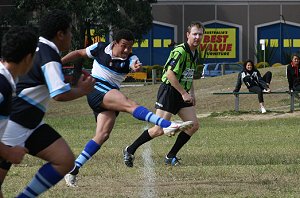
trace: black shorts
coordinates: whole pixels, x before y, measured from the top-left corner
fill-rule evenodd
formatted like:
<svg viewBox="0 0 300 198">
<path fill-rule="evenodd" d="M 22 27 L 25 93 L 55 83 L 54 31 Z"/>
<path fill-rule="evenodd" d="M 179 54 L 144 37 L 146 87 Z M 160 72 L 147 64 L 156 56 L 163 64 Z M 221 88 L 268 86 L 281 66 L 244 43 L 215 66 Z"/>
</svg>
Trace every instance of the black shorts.
<svg viewBox="0 0 300 198">
<path fill-rule="evenodd" d="M 34 129 L 34 130 L 25 142 L 25 147 L 29 150 L 29 154 L 35 156 L 35 155 L 49 146 L 61 137 L 61 135 L 57 132 L 50 126 L 47 124 L 43 124 L 38 127 L 39 128 Z M 0 162 L 0 168 L 7 170 L 9 170 L 10 169 L 11 163 L 6 161 L 6 160 L 1 159 Z"/>
<path fill-rule="evenodd" d="M 179 112 L 180 109 L 187 107 L 193 106 L 193 104 L 184 102 L 181 95 L 175 88 L 170 85 L 163 83 L 162 83 L 159 88 L 157 96 L 157 100 L 155 104 L 155 108 L 158 109 L 160 109 L 171 113 L 175 115 Z"/>
<path fill-rule="evenodd" d="M 5 158 L 0 157 L 0 168 L 5 170 L 9 170 L 12 164 L 12 163 L 9 162 L 4 159 Z M 1 183 L 0 185 L 1 187 Z"/>
<path fill-rule="evenodd" d="M 106 111 L 111 111 L 107 109 L 101 107 L 101 105 L 103 101 L 103 99 L 106 93 L 100 91 L 94 88 L 92 92 L 87 95 L 87 100 L 90 107 L 92 109 L 95 116 L 96 121 L 97 121 L 97 117 L 99 113 Z M 116 112 L 116 117 L 119 113 L 120 112 Z"/>
<path fill-rule="evenodd" d="M 25 142 L 25 147 L 29 150 L 29 154 L 34 156 L 38 153 L 46 148 L 56 141 L 57 139 L 61 138 L 61 135 L 50 126 L 47 124 L 42 124 L 42 125 L 35 129 L 34 131 L 28 138 Z"/>
</svg>

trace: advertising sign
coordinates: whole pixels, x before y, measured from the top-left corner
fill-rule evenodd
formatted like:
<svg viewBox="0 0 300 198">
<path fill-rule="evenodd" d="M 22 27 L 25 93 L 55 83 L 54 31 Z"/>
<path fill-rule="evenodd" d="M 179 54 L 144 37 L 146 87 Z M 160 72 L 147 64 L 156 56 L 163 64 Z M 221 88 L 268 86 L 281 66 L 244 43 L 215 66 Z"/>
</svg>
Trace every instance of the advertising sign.
<svg viewBox="0 0 300 198">
<path fill-rule="evenodd" d="M 206 51 L 206 57 L 209 58 L 237 58 L 236 55 L 236 47 L 237 43 L 236 38 L 236 29 L 234 28 L 206 28 L 205 31 L 202 42 L 200 45 L 200 50 L 202 51 Z"/>
</svg>

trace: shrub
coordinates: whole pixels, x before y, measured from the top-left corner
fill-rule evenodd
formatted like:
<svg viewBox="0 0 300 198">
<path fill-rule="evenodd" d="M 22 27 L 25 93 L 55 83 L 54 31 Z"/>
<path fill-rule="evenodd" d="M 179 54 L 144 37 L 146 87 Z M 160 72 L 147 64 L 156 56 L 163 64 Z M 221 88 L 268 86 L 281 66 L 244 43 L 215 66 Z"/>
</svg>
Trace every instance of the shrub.
<svg viewBox="0 0 300 198">
<path fill-rule="evenodd" d="M 274 67 L 278 67 L 284 65 L 280 63 L 275 63 L 271 66 Z"/>
<path fill-rule="evenodd" d="M 157 78 L 161 78 L 162 76 L 163 66 L 159 65 L 154 65 L 152 66 L 143 66 L 142 68 L 142 72 L 146 72 L 147 74 L 147 79 L 152 79 L 152 70 L 155 69 L 156 69 L 156 74 Z"/>
<path fill-rule="evenodd" d="M 203 65 L 201 64 L 202 65 L 197 65 L 196 68 L 194 75 L 194 79 L 200 79 L 202 75 Z"/>
<path fill-rule="evenodd" d="M 269 63 L 267 62 L 260 62 L 256 64 L 255 67 L 258 68 L 270 67 Z"/>
<path fill-rule="evenodd" d="M 152 70 L 155 69 L 156 71 L 156 76 L 157 78 L 161 78 L 162 77 L 163 67 L 164 66 L 158 65 L 153 65 L 151 70 Z M 151 71 L 151 75 L 152 75 L 152 71 Z"/>
</svg>

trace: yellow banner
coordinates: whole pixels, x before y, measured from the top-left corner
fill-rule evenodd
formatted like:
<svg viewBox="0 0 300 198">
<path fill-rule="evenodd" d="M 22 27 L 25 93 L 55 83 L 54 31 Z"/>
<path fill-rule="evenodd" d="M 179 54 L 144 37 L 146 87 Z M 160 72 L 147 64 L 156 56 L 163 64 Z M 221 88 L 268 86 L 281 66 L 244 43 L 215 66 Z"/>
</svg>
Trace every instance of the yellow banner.
<svg viewBox="0 0 300 198">
<path fill-rule="evenodd" d="M 236 29 L 234 28 L 206 28 L 205 31 L 202 42 L 200 45 L 200 49 L 202 52 L 206 51 L 206 58 L 236 58 Z"/>
<path fill-rule="evenodd" d="M 105 37 L 98 36 L 98 34 L 96 37 L 95 33 L 95 29 L 90 29 L 91 38 L 93 43 L 92 44 L 99 42 L 105 42 L 105 40 L 106 42 Z M 88 43 L 87 34 L 87 30 L 85 33 L 85 47 L 87 47 Z"/>
</svg>

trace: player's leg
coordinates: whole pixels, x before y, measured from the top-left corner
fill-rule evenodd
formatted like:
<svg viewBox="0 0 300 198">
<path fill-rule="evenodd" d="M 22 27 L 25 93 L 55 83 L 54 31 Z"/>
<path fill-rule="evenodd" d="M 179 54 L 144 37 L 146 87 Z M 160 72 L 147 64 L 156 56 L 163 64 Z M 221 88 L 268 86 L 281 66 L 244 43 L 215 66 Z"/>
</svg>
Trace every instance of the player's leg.
<svg viewBox="0 0 300 198">
<path fill-rule="evenodd" d="M 25 142 L 25 147 L 29 149 L 29 154 L 36 156 L 48 162 L 41 167 L 28 185 L 24 189 L 22 193 L 20 193 L 18 197 L 36 197 L 49 189 L 56 184 L 72 169 L 74 162 L 74 156 L 71 150 L 63 138 L 52 128 L 48 125 L 44 124 L 35 129 L 34 131 Z"/>
<path fill-rule="evenodd" d="M 0 159 L 0 198 L 3 198 L 2 191 L 2 185 L 7 174 L 12 164 L 3 159 Z"/>
<path fill-rule="evenodd" d="M 156 137 L 164 134 L 164 132 L 162 128 L 156 125 L 149 129 L 146 129 L 132 144 L 126 147 L 123 151 L 123 158 L 125 165 L 129 167 L 133 167 L 134 155 L 135 151 L 142 145 Z M 171 113 L 158 109 L 156 111 L 156 115 L 163 118 L 169 121 L 172 115 Z"/>
<path fill-rule="evenodd" d="M 118 90 L 114 89 L 106 93 L 103 100 L 102 107 L 111 110 L 125 112 L 132 114 L 134 118 L 141 120 L 150 122 L 163 128 L 167 128 L 171 131 L 175 131 L 179 128 L 179 124 L 173 123 L 168 120 L 162 118 L 147 109 L 146 107 L 138 105 L 136 102 L 128 98 L 122 93 Z"/>
<path fill-rule="evenodd" d="M 191 107 L 186 107 L 179 110 L 178 115 L 183 121 L 185 121 L 189 120 L 193 121 L 193 126 L 190 128 L 184 130 L 179 133 L 175 142 L 173 146 L 165 158 L 165 163 L 168 164 L 173 165 L 177 165 L 179 162 L 179 158 L 177 158 L 177 154 L 184 145 L 189 141 L 191 137 L 199 128 L 199 123 L 198 119 L 196 115 L 196 110 L 194 106 L 189 106 Z"/>
<path fill-rule="evenodd" d="M 97 115 L 97 124 L 95 136 L 85 145 L 85 147 L 75 161 L 75 166 L 70 173 L 65 176 L 66 184 L 71 187 L 75 187 L 76 185 L 76 175 L 78 175 L 79 171 L 80 168 L 100 149 L 102 144 L 108 139 L 111 132 L 113 128 L 116 118 L 116 112 L 112 111 L 103 111 Z"/>
</svg>

